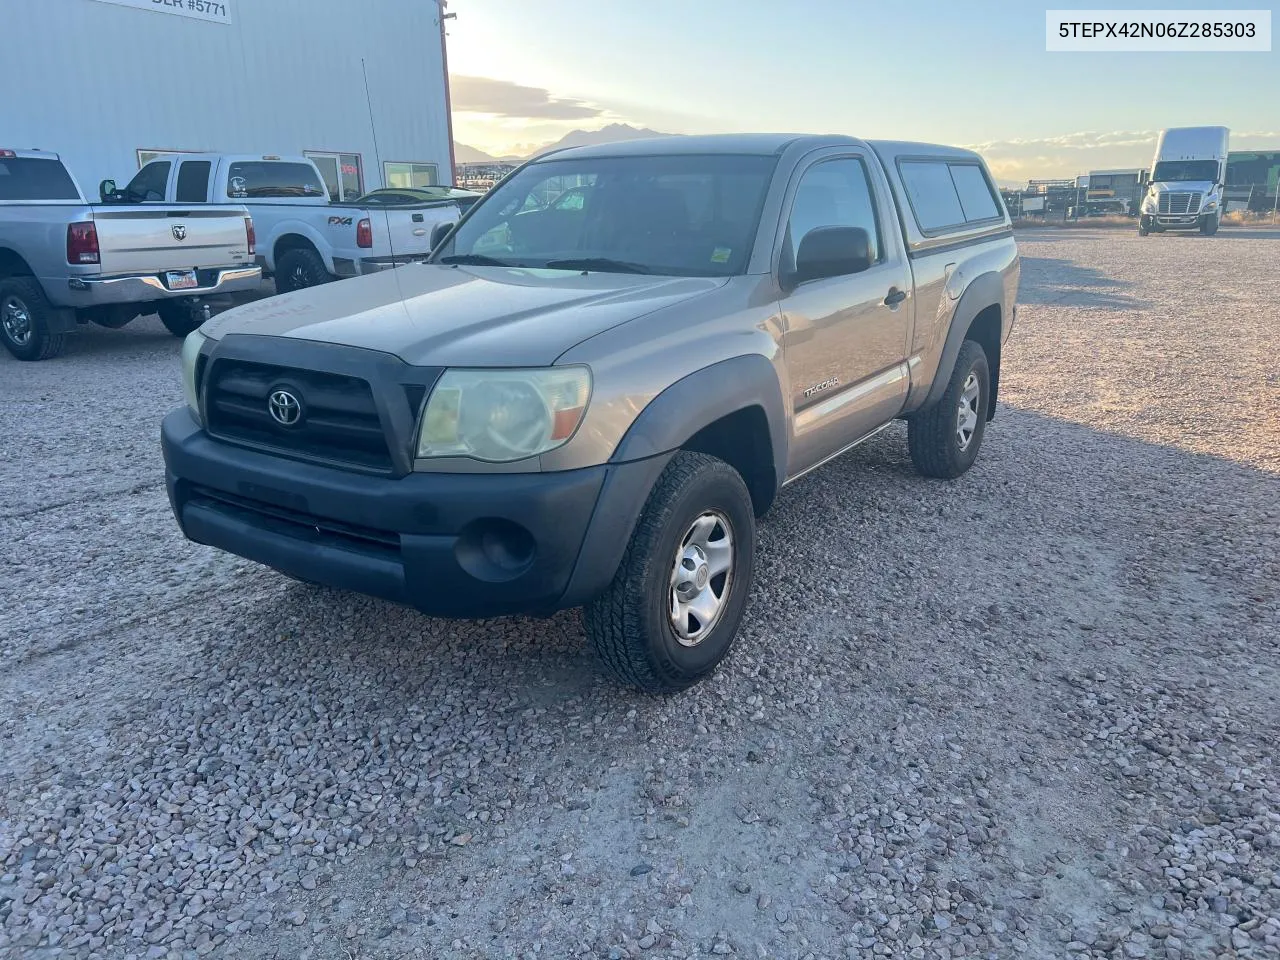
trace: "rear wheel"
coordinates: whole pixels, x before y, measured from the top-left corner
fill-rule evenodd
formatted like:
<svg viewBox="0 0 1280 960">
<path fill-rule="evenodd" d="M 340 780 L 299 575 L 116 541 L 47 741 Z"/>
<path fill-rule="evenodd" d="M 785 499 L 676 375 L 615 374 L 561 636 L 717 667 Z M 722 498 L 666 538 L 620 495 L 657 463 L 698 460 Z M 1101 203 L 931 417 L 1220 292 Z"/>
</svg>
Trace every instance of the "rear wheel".
<svg viewBox="0 0 1280 960">
<path fill-rule="evenodd" d="M 56 356 L 65 346 L 66 332 L 52 332 L 53 310 L 38 283 L 33 278 L 15 277 L 0 281 L 0 339 L 15 358 L 24 361 L 38 361 Z"/>
<path fill-rule="evenodd" d="M 162 301 L 157 305 L 157 313 L 162 323 L 169 332 L 178 338 L 184 338 L 199 327 L 206 320 L 204 304 L 193 298 L 180 298 L 172 300 Z"/>
<path fill-rule="evenodd" d="M 586 607 L 584 618 L 589 639 L 609 672 L 618 680 L 650 693 L 677 692 L 708 676 L 729 653 L 742 618 L 753 575 L 755 538 L 755 521 L 751 498 L 740 475 L 728 463 L 704 454 L 680 452 L 669 463 L 650 494 L 610 587 Z"/>
<path fill-rule="evenodd" d="M 278 292 L 290 292 L 326 283 L 332 278 L 325 268 L 324 262 L 316 251 L 308 248 L 296 248 L 285 251 L 278 257 L 275 266 L 275 284 Z"/>
<path fill-rule="evenodd" d="M 912 417 L 908 424 L 908 442 L 911 459 L 921 474 L 930 477 L 953 479 L 965 473 L 975 461 L 984 436 L 989 403 L 989 367 L 984 349 L 976 341 L 966 340 L 962 345 L 945 392 L 936 404 Z"/>
</svg>

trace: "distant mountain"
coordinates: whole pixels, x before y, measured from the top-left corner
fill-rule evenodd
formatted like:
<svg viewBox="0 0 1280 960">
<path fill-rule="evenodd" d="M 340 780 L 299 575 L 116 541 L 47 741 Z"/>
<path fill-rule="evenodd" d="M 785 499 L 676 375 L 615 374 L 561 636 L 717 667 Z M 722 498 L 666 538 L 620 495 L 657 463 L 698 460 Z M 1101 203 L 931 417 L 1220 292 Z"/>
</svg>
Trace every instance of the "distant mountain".
<svg viewBox="0 0 1280 960">
<path fill-rule="evenodd" d="M 592 145 L 667 136 L 666 134 L 646 128 L 638 128 L 627 124 L 615 123 L 594 131 L 574 130 L 567 134 L 558 141 L 538 149 L 533 154 L 540 154 L 552 149 Z"/>
<path fill-rule="evenodd" d="M 666 136 L 666 134 L 646 128 L 638 128 L 624 123 L 614 123 L 597 130 L 573 130 L 557 141 L 537 148 L 525 156 L 515 155 L 493 156 L 473 147 L 454 141 L 455 160 L 459 163 L 483 163 L 498 162 L 519 163 L 531 157 L 556 149 Z"/>
<path fill-rule="evenodd" d="M 496 158 L 476 148 L 454 141 L 455 161 L 459 163 L 477 163 L 494 162 Z"/>
</svg>

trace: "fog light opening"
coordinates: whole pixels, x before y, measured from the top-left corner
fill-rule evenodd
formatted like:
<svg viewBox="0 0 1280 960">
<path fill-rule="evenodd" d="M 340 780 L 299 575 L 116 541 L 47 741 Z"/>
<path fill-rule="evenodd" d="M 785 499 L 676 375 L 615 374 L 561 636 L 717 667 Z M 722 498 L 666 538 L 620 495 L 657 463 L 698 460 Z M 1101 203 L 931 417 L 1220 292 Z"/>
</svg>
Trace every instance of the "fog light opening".
<svg viewBox="0 0 1280 960">
<path fill-rule="evenodd" d="M 531 568 L 536 554 L 536 544 L 532 535 L 523 527 L 511 521 L 498 518 L 484 518 L 468 524 L 460 534 L 455 547 L 455 554 L 460 566 L 473 577 L 487 582 L 501 582 L 515 579 Z"/>
</svg>

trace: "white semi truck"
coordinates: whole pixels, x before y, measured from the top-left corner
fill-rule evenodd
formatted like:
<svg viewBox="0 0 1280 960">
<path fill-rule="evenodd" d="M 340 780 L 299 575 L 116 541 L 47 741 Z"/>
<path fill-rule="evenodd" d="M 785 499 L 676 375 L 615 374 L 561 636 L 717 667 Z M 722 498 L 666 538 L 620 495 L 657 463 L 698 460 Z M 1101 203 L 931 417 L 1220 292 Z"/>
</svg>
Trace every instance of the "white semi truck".
<svg viewBox="0 0 1280 960">
<path fill-rule="evenodd" d="M 1228 127 L 1175 127 L 1162 131 L 1158 139 L 1149 183 L 1140 207 L 1139 232 L 1142 237 L 1154 231 L 1199 229 L 1204 236 L 1216 233 L 1223 210 L 1229 137 Z"/>
</svg>

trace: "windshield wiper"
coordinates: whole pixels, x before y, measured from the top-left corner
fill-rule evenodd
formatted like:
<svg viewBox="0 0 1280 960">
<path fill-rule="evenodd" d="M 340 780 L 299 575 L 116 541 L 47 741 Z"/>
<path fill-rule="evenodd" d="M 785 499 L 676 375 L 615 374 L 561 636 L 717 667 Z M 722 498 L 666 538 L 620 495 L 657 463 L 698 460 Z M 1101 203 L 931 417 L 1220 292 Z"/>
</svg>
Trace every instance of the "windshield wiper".
<svg viewBox="0 0 1280 960">
<path fill-rule="evenodd" d="M 545 263 L 545 267 L 549 269 L 558 269 L 643 274 L 648 274 L 652 272 L 650 268 L 642 264 L 602 257 L 594 258 L 578 258 L 556 259 L 550 260 Z"/>
<path fill-rule="evenodd" d="M 436 262 L 443 264 L 460 265 L 497 266 L 513 266 L 512 262 L 479 254 L 459 254 L 442 257 Z"/>
</svg>

